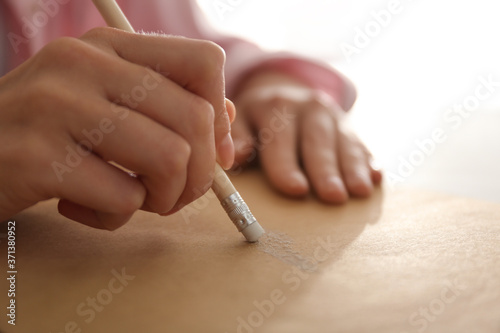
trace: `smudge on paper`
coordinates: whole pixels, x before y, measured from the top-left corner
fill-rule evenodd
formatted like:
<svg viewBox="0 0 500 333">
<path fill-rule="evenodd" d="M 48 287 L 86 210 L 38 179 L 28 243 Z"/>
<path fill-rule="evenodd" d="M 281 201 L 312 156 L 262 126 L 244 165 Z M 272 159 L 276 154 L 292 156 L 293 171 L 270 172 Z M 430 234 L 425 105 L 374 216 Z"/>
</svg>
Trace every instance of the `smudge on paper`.
<svg viewBox="0 0 500 333">
<path fill-rule="evenodd" d="M 305 256 L 298 251 L 294 250 L 294 240 L 284 233 L 267 231 L 260 239 L 257 245 L 259 251 L 266 253 L 283 262 L 289 265 L 295 266 L 304 271 L 315 271 L 317 267 L 316 263 L 311 259 Z"/>
</svg>

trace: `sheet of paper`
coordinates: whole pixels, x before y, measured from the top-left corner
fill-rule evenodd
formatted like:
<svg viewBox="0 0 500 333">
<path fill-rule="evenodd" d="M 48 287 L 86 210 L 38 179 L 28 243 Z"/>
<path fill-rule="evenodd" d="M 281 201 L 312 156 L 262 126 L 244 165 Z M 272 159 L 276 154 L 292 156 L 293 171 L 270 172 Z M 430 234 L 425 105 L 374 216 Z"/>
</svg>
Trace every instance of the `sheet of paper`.
<svg viewBox="0 0 500 333">
<path fill-rule="evenodd" d="M 500 332 L 500 205 L 413 191 L 385 192 L 378 190 L 370 200 L 354 200 L 344 206 L 328 206 L 309 199 L 301 201 L 287 199 L 275 193 L 258 172 L 249 172 L 232 179 L 267 233 L 259 244 L 247 244 L 231 223 L 213 196 L 204 197 L 174 216 L 166 217 L 140 212 L 124 227 L 114 232 L 97 231 L 67 220 L 58 215 L 54 201 L 41 204 L 16 216 L 16 327 L 9 325 L 5 313 L 0 321 L 0 332 L 104 333 L 117 332 L 219 332 L 223 333 L 366 332 Z M 2 267 L 7 271 L 7 239 L 2 237 L 0 245 Z M 8 281 L 2 278 L 0 298 L 6 313 Z M 3 223 L 0 232 L 7 233 L 7 224 Z"/>
</svg>

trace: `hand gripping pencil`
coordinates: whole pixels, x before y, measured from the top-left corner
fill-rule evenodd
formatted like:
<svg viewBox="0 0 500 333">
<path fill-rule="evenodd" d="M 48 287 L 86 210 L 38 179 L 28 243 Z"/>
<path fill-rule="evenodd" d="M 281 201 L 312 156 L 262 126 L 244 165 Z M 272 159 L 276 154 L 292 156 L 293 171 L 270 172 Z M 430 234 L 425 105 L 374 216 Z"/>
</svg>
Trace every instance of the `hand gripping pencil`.
<svg viewBox="0 0 500 333">
<path fill-rule="evenodd" d="M 249 208 L 232 184 L 224 170 L 216 163 L 215 176 L 212 188 L 227 214 L 239 231 L 244 235 L 248 242 L 256 242 L 264 234 L 264 230 L 260 225 L 252 214 Z M 119 7 L 115 0 L 93 0 L 93 2 L 109 26 L 130 32 L 135 32 L 133 28 Z"/>
</svg>

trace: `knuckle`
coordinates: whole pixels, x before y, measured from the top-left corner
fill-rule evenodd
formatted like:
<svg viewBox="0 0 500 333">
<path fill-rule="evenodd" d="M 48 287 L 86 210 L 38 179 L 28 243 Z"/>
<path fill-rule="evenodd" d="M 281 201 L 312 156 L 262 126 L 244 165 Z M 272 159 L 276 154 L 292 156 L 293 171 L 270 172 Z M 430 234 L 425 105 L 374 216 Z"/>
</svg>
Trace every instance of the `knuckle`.
<svg viewBox="0 0 500 333">
<path fill-rule="evenodd" d="M 154 179 L 154 184 L 147 185 L 149 193 L 146 199 L 148 208 L 154 212 L 162 214 L 170 211 L 184 190 L 185 185 L 179 180 L 186 179 L 191 152 L 189 144 L 181 137 L 175 138 L 170 137 L 160 145 L 155 163 L 156 170 L 152 179 Z"/>
<path fill-rule="evenodd" d="M 67 37 L 62 37 L 51 42 L 40 51 L 38 59 L 42 62 L 38 64 L 44 67 L 51 63 L 55 66 L 67 66 L 72 68 L 83 62 L 88 53 L 88 48 L 87 44 L 75 38 Z"/>
<path fill-rule="evenodd" d="M 209 62 L 216 67 L 223 67 L 226 57 L 225 52 L 223 48 L 217 44 L 211 41 L 204 40 L 200 42 L 202 51 Z"/>
<path fill-rule="evenodd" d="M 178 175 L 186 172 L 191 154 L 191 148 L 189 144 L 183 139 L 179 137 L 173 138 L 175 139 L 169 138 L 168 140 L 168 144 L 161 145 L 162 148 L 159 151 L 160 166 L 160 170 L 166 177 L 170 177 Z"/>
<path fill-rule="evenodd" d="M 209 102 L 202 98 L 194 96 L 188 111 L 190 120 L 191 120 L 190 125 L 191 134 L 198 136 L 205 136 L 210 135 L 213 131 L 214 126 L 215 112 L 213 106 Z"/>
<path fill-rule="evenodd" d="M 210 77 L 215 76 L 221 74 L 223 69 L 226 57 L 224 49 L 215 43 L 210 41 L 201 40 L 197 46 L 198 50 L 204 57 L 198 58 L 201 60 L 199 69 L 200 74 L 204 77 Z"/>
<path fill-rule="evenodd" d="M 33 124 L 40 122 L 47 124 L 47 119 L 53 119 L 64 110 L 67 105 L 65 98 L 66 94 L 62 92 L 66 89 L 64 88 L 58 88 L 56 85 L 45 82 L 41 80 L 35 80 L 27 87 L 24 93 L 26 98 L 25 102 L 27 107 L 22 110 L 24 121 Z M 36 110 L 36 113 L 35 113 L 31 110 Z"/>
<path fill-rule="evenodd" d="M 275 95 L 268 99 L 267 104 L 272 107 L 278 108 L 282 108 L 287 106 L 290 104 L 290 100 L 287 98 L 281 95 Z"/>
<path fill-rule="evenodd" d="M 344 150 L 344 159 L 351 162 L 364 162 L 366 156 L 364 152 L 360 147 L 356 145 L 352 145 Z"/>
<path fill-rule="evenodd" d="M 90 30 L 83 35 L 79 38 L 83 40 L 87 40 L 91 41 L 109 37 L 114 33 L 116 34 L 119 30 L 107 27 L 95 27 Z"/>
</svg>

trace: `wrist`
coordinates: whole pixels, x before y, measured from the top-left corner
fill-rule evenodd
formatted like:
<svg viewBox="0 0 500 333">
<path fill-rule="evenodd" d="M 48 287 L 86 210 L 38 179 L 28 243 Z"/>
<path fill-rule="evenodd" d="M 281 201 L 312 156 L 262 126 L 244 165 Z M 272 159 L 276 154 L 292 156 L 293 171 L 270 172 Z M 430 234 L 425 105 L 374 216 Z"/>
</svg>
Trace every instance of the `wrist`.
<svg viewBox="0 0 500 333">
<path fill-rule="evenodd" d="M 318 101 L 326 106 L 334 104 L 338 106 L 337 102 L 332 96 L 321 90 L 312 87 L 290 75 L 277 71 L 260 71 L 246 78 L 239 88 L 237 92 L 235 100 L 239 104 L 249 101 L 266 101 L 275 98 L 285 99 L 294 102 L 302 103 L 314 100 Z"/>
</svg>

